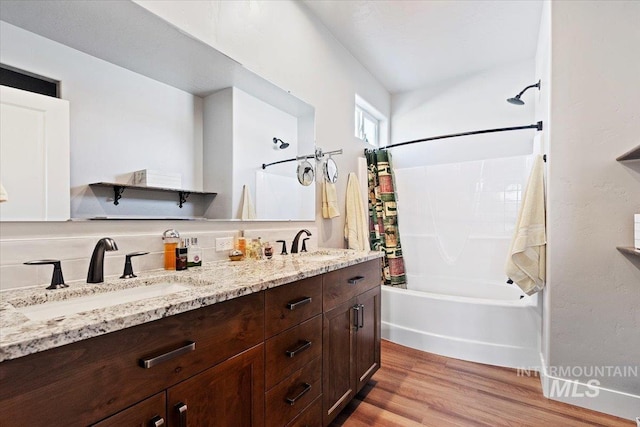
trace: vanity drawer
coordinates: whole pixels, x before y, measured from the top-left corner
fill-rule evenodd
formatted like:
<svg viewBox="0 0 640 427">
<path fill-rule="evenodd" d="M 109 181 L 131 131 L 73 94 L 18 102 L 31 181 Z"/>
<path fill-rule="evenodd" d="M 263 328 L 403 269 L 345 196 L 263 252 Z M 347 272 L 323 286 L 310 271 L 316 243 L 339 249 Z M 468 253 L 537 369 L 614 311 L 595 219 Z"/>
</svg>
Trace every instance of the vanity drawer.
<svg viewBox="0 0 640 427">
<path fill-rule="evenodd" d="M 268 338 L 302 322 L 322 312 L 322 276 L 316 276 L 268 290 L 265 295 L 265 336 Z"/>
<path fill-rule="evenodd" d="M 264 337 L 264 293 L 257 293 L 78 342 L 20 358 L 0 363 L 0 411 L 4 420 L 11 420 L 12 425 L 41 426 L 46 419 L 66 426 L 87 425 L 115 413 L 229 358 L 263 341 Z M 148 369 L 140 366 L 142 360 L 147 360 Z M 161 357 L 170 353 L 176 357 Z M 191 342 L 195 343 L 193 351 Z"/>
<path fill-rule="evenodd" d="M 319 397 L 306 408 L 305 408 L 303 412 L 290 423 L 285 426 L 288 427 L 322 427 L 322 398 Z"/>
<path fill-rule="evenodd" d="M 266 403 L 266 426 L 280 427 L 285 425 L 292 420 L 299 414 L 313 401 L 321 394 L 322 361 L 321 357 L 318 357 L 267 392 L 265 397 Z"/>
<path fill-rule="evenodd" d="M 376 259 L 364 263 L 358 264 L 330 272 L 323 276 L 323 311 L 328 311 L 342 303 L 364 292 L 381 284 L 381 273 L 380 260 Z"/>
<path fill-rule="evenodd" d="M 317 357 L 322 356 L 322 315 L 318 315 L 311 319 L 302 323 L 297 326 L 279 334 L 266 341 L 266 390 L 270 389 L 278 383 Z"/>
</svg>

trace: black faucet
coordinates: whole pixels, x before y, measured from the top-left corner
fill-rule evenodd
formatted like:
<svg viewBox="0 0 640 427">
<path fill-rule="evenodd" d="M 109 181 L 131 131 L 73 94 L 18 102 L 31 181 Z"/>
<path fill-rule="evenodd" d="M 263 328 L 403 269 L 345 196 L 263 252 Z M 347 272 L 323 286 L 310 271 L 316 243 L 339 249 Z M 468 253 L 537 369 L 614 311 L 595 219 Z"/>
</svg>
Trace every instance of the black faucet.
<svg viewBox="0 0 640 427">
<path fill-rule="evenodd" d="M 292 244 L 291 251 L 289 252 L 293 253 L 291 254 L 298 253 L 298 245 L 300 237 L 305 232 L 307 236 L 311 236 L 313 234 L 306 229 L 301 229 L 296 235 L 294 239 Z"/>
<path fill-rule="evenodd" d="M 93 252 L 88 272 L 87 283 L 100 283 L 104 281 L 104 255 L 105 251 L 113 251 L 118 250 L 116 242 L 110 238 L 102 238 L 97 243 Z"/>
</svg>

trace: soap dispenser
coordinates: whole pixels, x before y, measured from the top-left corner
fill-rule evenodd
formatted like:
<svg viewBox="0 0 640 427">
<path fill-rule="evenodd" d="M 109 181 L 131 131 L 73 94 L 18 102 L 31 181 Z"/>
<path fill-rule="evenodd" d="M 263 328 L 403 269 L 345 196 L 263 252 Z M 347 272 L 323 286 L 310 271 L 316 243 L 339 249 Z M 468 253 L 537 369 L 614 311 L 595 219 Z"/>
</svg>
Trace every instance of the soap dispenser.
<svg viewBox="0 0 640 427">
<path fill-rule="evenodd" d="M 168 229 L 163 233 L 164 249 L 164 266 L 165 270 L 176 270 L 176 250 L 180 241 L 180 236 L 177 230 L 173 229 Z"/>
</svg>

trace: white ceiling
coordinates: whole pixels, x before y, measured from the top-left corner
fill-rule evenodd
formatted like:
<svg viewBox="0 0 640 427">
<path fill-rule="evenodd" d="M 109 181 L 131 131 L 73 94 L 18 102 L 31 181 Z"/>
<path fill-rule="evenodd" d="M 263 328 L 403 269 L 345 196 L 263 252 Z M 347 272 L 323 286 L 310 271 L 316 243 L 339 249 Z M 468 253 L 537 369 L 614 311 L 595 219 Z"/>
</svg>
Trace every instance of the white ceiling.
<svg viewBox="0 0 640 427">
<path fill-rule="evenodd" d="M 543 0 L 327 0 L 302 0 L 310 9 L 352 54 L 392 93 L 414 90 L 447 79 L 475 73 L 510 62 L 533 58 L 535 53 Z"/>
</svg>

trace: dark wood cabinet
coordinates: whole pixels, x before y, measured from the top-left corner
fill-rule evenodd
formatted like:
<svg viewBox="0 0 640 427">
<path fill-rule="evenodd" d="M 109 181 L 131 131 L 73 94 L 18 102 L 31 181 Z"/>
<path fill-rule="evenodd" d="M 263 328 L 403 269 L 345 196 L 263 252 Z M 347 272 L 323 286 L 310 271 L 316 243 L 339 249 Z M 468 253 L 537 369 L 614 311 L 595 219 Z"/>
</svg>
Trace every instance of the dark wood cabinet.
<svg viewBox="0 0 640 427">
<path fill-rule="evenodd" d="M 239 427 L 262 427 L 264 423 L 264 346 L 261 344 L 209 369 L 167 390 L 168 427 L 206 427 L 210 426 Z"/>
<path fill-rule="evenodd" d="M 380 262 L 374 260 L 158 320 L 0 363 L 0 425 L 22 426 L 173 427 L 313 426 L 328 425 L 380 367 Z"/>
<path fill-rule="evenodd" d="M 100 422 L 93 425 L 93 427 L 161 427 L 166 426 L 166 397 L 164 392 L 155 395 Z"/>
<path fill-rule="evenodd" d="M 356 338 L 355 364 L 356 384 L 356 393 L 359 392 L 372 376 L 380 368 L 380 344 L 381 306 L 380 304 L 381 292 L 380 286 L 366 292 L 357 297 L 356 302 L 357 309 L 356 312 L 359 316 L 357 329 L 355 334 Z"/>
<path fill-rule="evenodd" d="M 323 333 L 323 403 L 324 410 L 323 417 L 323 424 L 327 426 L 334 417 L 342 410 L 355 395 L 355 387 L 354 380 L 355 376 L 354 355 L 354 340 L 355 330 L 354 323 L 355 319 L 354 312 L 355 299 L 353 298 L 332 309 L 324 314 Z"/>
<path fill-rule="evenodd" d="M 17 426 L 86 426 L 113 415 L 202 372 L 264 341 L 264 293 L 260 292 L 96 337 L 0 363 L 0 404 L 1 424 Z M 181 354 L 166 359 L 147 368 L 140 366 L 141 360 L 157 361 L 179 349 L 186 349 Z"/>
<path fill-rule="evenodd" d="M 323 315 L 323 425 L 328 425 L 366 383 L 380 367 L 380 294 L 380 267 L 379 260 L 375 260 L 349 267 L 326 274 L 323 279 L 324 305 L 325 311 Z"/>
</svg>

